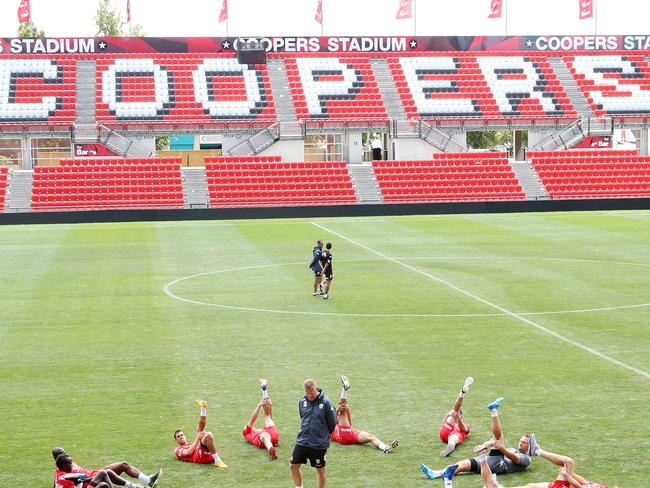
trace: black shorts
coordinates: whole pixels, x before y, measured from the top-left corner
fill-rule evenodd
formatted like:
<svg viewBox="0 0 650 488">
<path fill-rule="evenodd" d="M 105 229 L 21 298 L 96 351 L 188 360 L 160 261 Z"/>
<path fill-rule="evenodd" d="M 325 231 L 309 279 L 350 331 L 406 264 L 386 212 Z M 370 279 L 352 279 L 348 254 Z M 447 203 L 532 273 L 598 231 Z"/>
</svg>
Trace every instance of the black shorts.
<svg viewBox="0 0 650 488">
<path fill-rule="evenodd" d="M 325 272 L 325 276 L 327 280 L 332 280 L 333 278 L 333 272 L 328 270 L 328 271 Z"/>
<path fill-rule="evenodd" d="M 322 269 L 319 269 L 311 268 L 314 273 L 314 276 L 318 276 L 317 277 L 322 275 Z"/>
<path fill-rule="evenodd" d="M 497 475 L 502 474 L 506 474 L 509 472 L 502 469 L 503 462 L 505 456 L 501 452 L 497 450 L 490 450 L 487 456 L 486 460 L 489 466 L 492 473 Z M 477 458 L 470 458 L 470 472 L 480 474 L 481 472 L 480 464 Z"/>
<path fill-rule="evenodd" d="M 324 468 L 326 464 L 326 459 L 327 449 L 316 449 L 300 445 L 295 445 L 290 461 L 290 464 L 306 464 L 309 459 L 309 461 L 311 466 L 317 468 Z"/>
</svg>

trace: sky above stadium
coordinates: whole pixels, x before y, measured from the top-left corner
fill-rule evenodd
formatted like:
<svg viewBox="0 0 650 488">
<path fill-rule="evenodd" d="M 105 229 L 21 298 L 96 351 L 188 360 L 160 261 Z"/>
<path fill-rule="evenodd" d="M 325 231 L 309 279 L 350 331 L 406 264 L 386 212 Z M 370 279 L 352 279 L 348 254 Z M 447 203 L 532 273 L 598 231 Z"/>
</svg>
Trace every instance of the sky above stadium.
<svg viewBox="0 0 650 488">
<path fill-rule="evenodd" d="M 390 35 L 472 35 L 508 35 L 591 34 L 648 34 L 647 20 L 650 16 L 650 0 L 596 0 L 596 19 L 578 20 L 578 0 L 505 0 L 504 16 L 499 19 L 488 19 L 490 0 L 414 0 L 416 8 L 416 20 L 395 20 L 399 0 L 323 0 L 324 20 L 323 31 L 325 36 L 360 35 L 377 36 Z M 321 26 L 314 19 L 318 0 L 229 0 L 229 22 L 218 24 L 222 0 L 131 0 L 132 21 L 142 25 L 147 35 L 156 37 L 175 36 L 225 36 L 227 27 L 230 36 L 315 36 L 321 34 Z M 50 37 L 77 37 L 94 36 L 96 29 L 93 20 L 99 0 L 32 0 L 32 21 Z M 0 37 L 15 37 L 18 25 L 17 10 L 20 0 L 1 0 L 0 5 Z M 127 0 L 112 0 L 113 4 L 126 17 Z"/>
</svg>

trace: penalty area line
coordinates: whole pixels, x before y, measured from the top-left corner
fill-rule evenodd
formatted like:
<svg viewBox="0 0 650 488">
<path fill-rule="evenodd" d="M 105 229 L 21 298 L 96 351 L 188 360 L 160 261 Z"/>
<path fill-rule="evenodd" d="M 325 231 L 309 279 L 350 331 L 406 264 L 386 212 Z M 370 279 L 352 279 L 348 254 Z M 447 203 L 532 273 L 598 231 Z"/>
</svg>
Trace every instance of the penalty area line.
<svg viewBox="0 0 650 488">
<path fill-rule="evenodd" d="M 650 373 L 625 363 L 609 356 L 597 350 L 571 339 L 535 322 L 520 314 L 511 311 L 499 305 L 462 288 L 444 279 L 408 264 L 365 245 L 316 222 L 310 222 L 316 227 L 340 238 L 358 247 L 396 264 L 415 273 L 422 275 L 463 295 L 499 311 L 506 315 L 511 317 L 548 335 L 582 350 L 610 363 L 637 374 L 647 379 L 650 379 Z"/>
</svg>

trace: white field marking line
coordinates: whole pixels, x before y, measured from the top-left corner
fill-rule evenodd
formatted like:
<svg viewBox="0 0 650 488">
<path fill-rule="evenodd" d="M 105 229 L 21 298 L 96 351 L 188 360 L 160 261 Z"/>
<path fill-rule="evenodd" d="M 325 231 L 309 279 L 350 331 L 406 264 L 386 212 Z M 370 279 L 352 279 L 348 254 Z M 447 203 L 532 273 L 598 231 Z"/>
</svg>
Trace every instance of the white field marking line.
<svg viewBox="0 0 650 488">
<path fill-rule="evenodd" d="M 650 373 L 620 361 L 590 347 L 564 336 L 525 317 L 520 314 L 511 311 L 497 304 L 478 296 L 439 277 L 414 267 L 395 258 L 391 257 L 317 223 L 312 221 L 313 225 L 329 233 L 337 236 L 365 250 L 381 257 L 398 265 L 424 276 L 464 295 L 499 311 L 557 339 L 562 341 L 620 367 L 628 370 L 650 380 Z"/>
<path fill-rule="evenodd" d="M 383 314 L 320 312 L 296 311 L 247 307 L 206 302 L 177 295 L 170 290 L 177 283 L 199 277 L 217 274 L 305 264 L 303 262 L 293 262 L 251 266 L 205 272 L 178 278 L 166 284 L 163 288 L 164 293 L 174 299 L 202 306 L 252 312 L 259 312 L 279 314 L 329 316 L 380 318 L 457 318 L 503 316 L 508 316 L 504 313 L 442 314 Z M 650 265 L 640 263 L 581 259 L 540 257 L 492 256 L 435 256 L 429 257 L 395 258 L 405 260 L 474 260 L 487 259 L 491 260 L 504 259 L 514 260 L 578 262 L 627 265 L 631 266 L 650 267 Z M 650 307 L 650 303 L 586 309 L 563 310 L 542 312 L 517 312 L 521 316 L 579 313 L 588 313 Z M 383 258 L 344 259 L 337 262 L 356 262 L 383 261 Z"/>
<path fill-rule="evenodd" d="M 236 220 L 202 221 L 177 221 L 161 222 L 151 221 L 129 222 L 90 222 L 74 224 L 7 224 L 0 227 L 0 232 L 26 231 L 33 232 L 50 232 L 56 230 L 94 230 L 99 226 L 110 226 L 123 229 L 129 225 L 146 224 L 158 229 L 181 227 L 212 227 L 229 226 L 234 224 L 255 226 L 260 225 L 311 225 L 309 221 L 297 220 L 300 218 L 287 218 L 289 219 L 250 220 L 246 219 Z M 514 220 L 523 220 L 544 217 L 552 217 L 559 213 L 564 215 L 572 212 L 566 211 L 562 212 L 539 212 L 463 214 L 436 214 L 385 216 L 381 215 L 374 219 L 355 218 L 345 217 L 330 219 L 321 219 L 321 222 L 330 223 L 361 223 L 410 222 L 434 222 L 438 220 L 474 220 L 479 221 L 497 218 L 506 218 Z M 626 211 L 611 210 L 607 211 L 574 211 L 582 217 L 641 217 L 650 218 L 650 210 L 646 213 L 625 213 Z"/>
</svg>

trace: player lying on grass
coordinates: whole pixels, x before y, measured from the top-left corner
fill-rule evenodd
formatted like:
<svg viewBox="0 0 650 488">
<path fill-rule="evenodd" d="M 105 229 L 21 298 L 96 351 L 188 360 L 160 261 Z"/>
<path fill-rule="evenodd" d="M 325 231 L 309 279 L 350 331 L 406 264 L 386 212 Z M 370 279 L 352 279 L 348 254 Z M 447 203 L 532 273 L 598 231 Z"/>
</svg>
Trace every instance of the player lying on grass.
<svg viewBox="0 0 650 488">
<path fill-rule="evenodd" d="M 520 439 L 517 448 L 506 448 L 503 441 L 503 434 L 498 414 L 498 408 L 504 398 L 498 398 L 488 405 L 492 420 L 492 432 L 495 443 L 487 458 L 492 472 L 499 474 L 507 474 L 519 472 L 525 470 L 531 463 L 531 456 L 538 447 L 534 435 L 523 435 Z M 452 476 L 463 472 L 480 473 L 480 466 L 477 458 L 471 458 L 437 471 L 432 469 L 421 463 L 420 468 L 427 478 L 432 479 L 443 478 L 453 472 Z"/>
<path fill-rule="evenodd" d="M 442 442 L 447 444 L 446 448 L 439 454 L 444 457 L 450 455 L 458 445 L 462 444 L 467 436 L 470 432 L 470 425 L 463 422 L 463 413 L 461 409 L 464 397 L 473 382 L 473 377 L 467 377 L 452 409 L 444 418 L 439 431 L 439 436 Z"/>
<path fill-rule="evenodd" d="M 105 471 L 112 483 L 129 488 L 138 488 L 140 485 L 124 480 L 120 475 L 125 474 L 132 478 L 137 479 L 150 487 L 155 487 L 162 474 L 162 469 L 151 475 L 147 475 L 142 472 L 124 460 L 123 462 L 112 463 L 102 468 L 101 471 Z M 51 451 L 56 464 L 55 469 L 55 487 L 57 484 L 57 478 L 62 474 L 79 473 L 84 474 L 91 479 L 96 474 L 101 470 L 88 470 L 77 465 L 67 454 L 63 448 L 57 447 Z M 59 457 L 66 463 L 67 472 L 59 469 L 57 461 Z M 72 466 L 67 466 L 68 459 Z"/>
<path fill-rule="evenodd" d="M 109 487 L 116 485 L 131 488 L 142 488 L 140 485 L 126 480 L 118 475 L 125 473 L 132 477 L 144 482 L 151 487 L 155 487 L 162 473 L 162 469 L 150 476 L 145 475 L 135 468 L 125 462 L 114 463 L 105 467 L 100 470 L 88 470 L 79 466 L 73 462 L 72 458 L 64 452 L 57 456 L 56 460 L 55 483 L 55 488 L 74 488 L 78 483 L 83 482 L 83 486 L 98 486 L 102 483 Z"/>
<path fill-rule="evenodd" d="M 376 448 L 386 453 L 393 451 L 399 444 L 399 440 L 394 440 L 388 445 L 383 443 L 376 435 L 363 431 L 352 429 L 351 413 L 347 399 L 347 392 L 351 386 L 346 376 L 341 376 L 342 387 L 341 396 L 336 413 L 337 415 L 337 423 L 334 431 L 331 435 L 331 440 L 342 445 L 351 445 L 355 444 L 360 445 L 370 443 Z"/>
<path fill-rule="evenodd" d="M 195 438 L 191 444 L 187 442 L 187 438 L 181 429 L 174 432 L 174 439 L 178 445 L 175 450 L 175 454 L 178 459 L 184 461 L 199 464 L 213 464 L 215 467 L 224 468 L 228 467 L 221 459 L 218 453 L 213 434 L 205 431 L 207 411 L 207 402 L 203 400 L 195 400 L 200 409 L 200 417 Z"/>
<path fill-rule="evenodd" d="M 539 450 L 541 451 L 539 455 L 556 464 L 562 463 L 562 466 L 556 479 L 552 482 L 530 483 L 526 485 L 514 488 L 607 488 L 607 485 L 593 483 L 575 473 L 575 463 L 571 458 Z M 503 488 L 499 482 L 496 475 L 491 470 L 488 460 L 488 451 L 491 446 L 489 442 L 477 447 L 482 479 L 484 484 L 484 488 Z M 452 488 L 452 481 L 445 479 L 445 488 Z"/>
<path fill-rule="evenodd" d="M 241 434 L 252 444 L 262 449 L 266 449 L 272 459 L 277 460 L 276 447 L 279 441 L 279 436 L 272 417 L 272 404 L 268 392 L 266 379 L 261 379 L 262 398 L 252 413 L 251 417 Z M 264 428 L 260 429 L 254 427 L 261 408 L 264 413 Z"/>
</svg>

